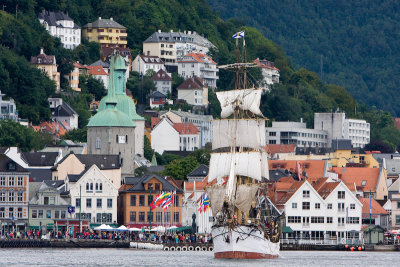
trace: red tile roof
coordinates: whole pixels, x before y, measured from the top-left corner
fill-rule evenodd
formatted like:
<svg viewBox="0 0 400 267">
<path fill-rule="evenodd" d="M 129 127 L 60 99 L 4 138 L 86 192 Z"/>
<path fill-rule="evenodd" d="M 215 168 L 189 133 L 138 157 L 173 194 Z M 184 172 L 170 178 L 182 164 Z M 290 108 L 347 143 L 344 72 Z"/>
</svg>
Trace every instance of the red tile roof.
<svg viewBox="0 0 400 267">
<path fill-rule="evenodd" d="M 199 132 L 198 128 L 192 123 L 177 123 L 173 124 L 174 129 L 180 134 L 198 134 Z"/>
<path fill-rule="evenodd" d="M 155 117 L 151 117 L 151 128 L 153 129 L 161 120 L 161 118 Z"/>
<path fill-rule="evenodd" d="M 277 144 L 270 144 L 264 147 L 265 151 L 270 154 L 273 156 L 277 153 L 294 153 L 295 151 L 296 145 L 292 144 L 285 145 Z"/>
<path fill-rule="evenodd" d="M 104 70 L 102 66 L 87 66 L 87 67 L 89 70 L 89 74 L 92 75 L 107 75 L 108 77 L 108 73 Z"/>
<path fill-rule="evenodd" d="M 326 178 L 322 178 L 317 180 L 316 180 L 311 183 L 314 188 L 319 194 L 322 198 L 326 199 L 330 194 L 340 183 L 341 182 L 327 182 L 328 179 Z"/>
<path fill-rule="evenodd" d="M 63 125 L 64 124 L 62 124 L 58 122 L 50 122 L 44 121 L 46 122 L 43 122 L 37 126 L 32 126 L 35 127 L 35 131 L 39 126 L 39 130 L 43 132 L 46 132 L 52 135 L 55 135 L 60 136 L 65 135 L 67 131 Z"/>
<path fill-rule="evenodd" d="M 272 62 L 265 60 L 256 59 L 255 61 L 254 59 L 254 63 L 258 65 L 261 68 L 266 68 L 275 70 L 279 71 L 279 69 L 275 67 L 273 62 Z"/>
<path fill-rule="evenodd" d="M 205 190 L 205 187 L 211 184 L 208 183 L 208 176 L 201 181 L 197 181 L 195 182 L 196 186 L 196 190 Z M 194 182 L 185 182 L 185 190 L 188 191 L 193 191 L 194 183 Z"/>
<path fill-rule="evenodd" d="M 376 200 L 372 198 L 371 201 L 371 213 L 374 214 L 388 215 L 389 214 Z M 369 214 L 370 212 L 370 199 L 368 198 L 364 198 L 360 197 L 359 200 L 363 205 L 362 212 L 364 214 Z"/>
<path fill-rule="evenodd" d="M 56 60 L 54 55 L 47 55 L 44 53 L 42 53 L 35 57 L 31 57 L 30 64 L 47 65 L 54 65 Z"/>
<path fill-rule="evenodd" d="M 211 64 L 216 64 L 218 63 L 214 62 L 210 56 L 200 53 L 190 53 L 186 55 L 185 54 L 184 58 L 189 57 L 190 57 L 194 60 L 186 59 L 185 59 L 178 61 L 178 63 L 193 62 L 201 63 L 208 62 L 213 63 Z M 206 60 L 207 59 L 209 60 Z"/>
<path fill-rule="evenodd" d="M 270 170 L 274 170 L 279 169 L 285 170 L 286 169 L 298 175 L 302 179 L 309 179 L 314 180 L 319 178 L 323 178 L 324 174 L 325 166 L 325 160 L 269 160 L 268 162 Z"/>
<path fill-rule="evenodd" d="M 74 61 L 73 66 L 80 69 L 88 69 L 88 66 L 80 64 L 81 63 L 75 62 Z"/>
<path fill-rule="evenodd" d="M 338 174 L 339 178 L 348 186 L 351 191 L 354 191 L 354 183 L 356 186 L 357 190 L 365 192 L 370 190 L 375 193 L 379 177 L 379 172 L 380 172 L 379 168 L 354 167 L 334 167 L 330 170 Z"/>
<path fill-rule="evenodd" d="M 163 69 L 160 69 L 158 72 L 153 75 L 151 79 L 157 81 L 172 81 L 172 78 L 168 75 L 167 71 L 166 73 Z"/>
<path fill-rule="evenodd" d="M 182 83 L 182 84 L 177 87 L 178 91 L 180 89 L 192 90 L 197 89 L 203 89 L 203 80 L 200 78 L 196 76 L 195 77 L 189 78 Z"/>
</svg>

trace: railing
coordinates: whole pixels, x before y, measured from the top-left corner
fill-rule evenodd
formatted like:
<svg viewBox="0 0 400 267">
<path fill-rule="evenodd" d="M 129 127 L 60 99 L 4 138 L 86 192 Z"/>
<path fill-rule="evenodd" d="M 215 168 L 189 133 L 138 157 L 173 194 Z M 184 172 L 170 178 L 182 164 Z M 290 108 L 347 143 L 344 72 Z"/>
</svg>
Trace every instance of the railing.
<svg viewBox="0 0 400 267">
<path fill-rule="evenodd" d="M 355 244 L 364 244 L 364 240 L 362 239 L 352 239 L 348 238 L 348 239 L 343 238 L 339 240 L 335 239 L 282 239 L 280 240 L 281 244 L 297 244 L 301 245 L 302 244 L 323 245 L 334 245 Z"/>
</svg>

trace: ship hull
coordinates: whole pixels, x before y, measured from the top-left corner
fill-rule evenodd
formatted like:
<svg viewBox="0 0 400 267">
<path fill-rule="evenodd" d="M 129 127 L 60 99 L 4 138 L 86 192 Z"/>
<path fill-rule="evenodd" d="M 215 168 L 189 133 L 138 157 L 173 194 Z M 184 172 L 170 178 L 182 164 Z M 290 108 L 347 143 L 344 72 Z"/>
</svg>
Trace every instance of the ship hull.
<svg viewBox="0 0 400 267">
<path fill-rule="evenodd" d="M 225 240 L 229 237 L 229 233 L 226 227 L 214 227 L 212 230 L 214 249 L 214 254 L 215 258 L 223 258 L 246 259 L 271 259 L 279 257 L 279 243 L 274 243 L 264 238 L 264 234 L 262 231 L 252 227 L 240 225 L 230 233 L 229 243 Z"/>
</svg>

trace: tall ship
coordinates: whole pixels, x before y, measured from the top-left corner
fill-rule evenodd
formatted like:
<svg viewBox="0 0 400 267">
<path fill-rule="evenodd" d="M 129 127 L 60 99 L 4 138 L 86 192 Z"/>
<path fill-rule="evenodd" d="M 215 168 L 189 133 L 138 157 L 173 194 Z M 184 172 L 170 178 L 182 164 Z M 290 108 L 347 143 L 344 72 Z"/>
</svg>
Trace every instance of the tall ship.
<svg viewBox="0 0 400 267">
<path fill-rule="evenodd" d="M 266 120 L 260 110 L 261 97 L 266 88 L 259 88 L 249 84 L 248 69 L 257 65 L 250 63 L 246 63 L 246 48 L 243 31 L 232 36 L 236 39 L 236 63 L 218 67 L 220 68 L 235 71 L 235 86 L 233 90 L 217 92 L 217 97 L 221 106 L 221 119 L 213 120 L 213 137 L 208 182 L 213 185 L 206 188 L 214 218 L 214 224 L 211 231 L 213 238 L 215 258 L 261 259 L 278 257 L 280 248 L 279 242 L 280 232 L 279 223 L 271 215 L 266 194 L 267 187 L 265 182 L 269 180 L 267 155 L 264 149 L 265 143 L 265 126 Z M 244 62 L 239 62 L 239 39 L 243 40 L 242 58 Z"/>
</svg>

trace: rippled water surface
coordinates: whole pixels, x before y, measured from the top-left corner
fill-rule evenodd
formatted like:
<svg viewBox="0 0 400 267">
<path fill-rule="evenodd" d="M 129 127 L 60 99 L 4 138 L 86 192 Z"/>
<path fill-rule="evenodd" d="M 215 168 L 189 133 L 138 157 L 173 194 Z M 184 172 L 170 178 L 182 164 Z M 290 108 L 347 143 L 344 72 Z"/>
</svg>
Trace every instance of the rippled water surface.
<svg viewBox="0 0 400 267">
<path fill-rule="evenodd" d="M 176 252 L 124 249 L 54 249 L 44 248 L 42 249 L 0 249 L 0 266 L 164 266 L 189 266 L 194 267 L 199 266 L 203 267 L 212 266 L 283 266 L 373 266 L 400 266 L 400 252 L 354 252 L 342 251 L 336 252 L 332 251 L 282 251 L 280 258 L 272 260 L 229 260 L 213 259 L 213 252 L 180 251 Z"/>
</svg>

